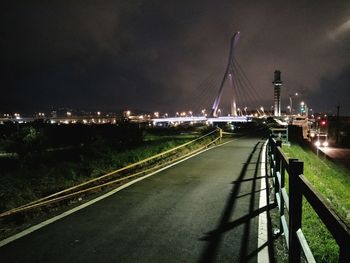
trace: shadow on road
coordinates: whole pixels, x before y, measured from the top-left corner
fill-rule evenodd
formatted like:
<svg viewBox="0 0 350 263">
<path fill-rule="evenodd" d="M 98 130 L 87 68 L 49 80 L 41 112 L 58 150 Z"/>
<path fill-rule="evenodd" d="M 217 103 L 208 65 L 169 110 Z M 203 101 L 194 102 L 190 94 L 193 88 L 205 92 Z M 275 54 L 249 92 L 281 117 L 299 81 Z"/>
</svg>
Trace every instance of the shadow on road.
<svg viewBox="0 0 350 263">
<path fill-rule="evenodd" d="M 258 198 L 256 195 L 261 191 L 257 184 L 257 180 L 267 180 L 267 178 L 259 176 L 259 168 L 261 152 L 263 147 L 263 142 L 258 142 L 254 147 L 247 160 L 244 164 L 237 180 L 233 182 L 233 187 L 230 196 L 229 196 L 216 229 L 207 233 L 200 240 L 207 242 L 201 255 L 199 262 L 215 262 L 224 234 L 239 226 L 243 226 L 243 233 L 241 238 L 240 247 L 237 251 L 239 251 L 238 262 L 256 261 L 257 253 L 267 245 L 269 250 L 270 262 L 274 262 L 274 259 L 272 243 L 272 232 L 271 225 L 268 225 L 268 232 L 269 242 L 258 248 L 253 248 L 250 242 L 253 238 L 256 242 L 258 237 L 256 235 L 252 235 L 251 227 L 257 227 L 256 222 L 253 226 L 252 221 L 261 213 L 267 211 L 268 222 L 270 217 L 269 212 L 270 209 L 274 208 L 274 205 L 268 205 L 264 207 L 256 209 Z M 232 215 L 236 213 L 239 197 L 250 197 L 248 211 L 246 214 L 231 222 Z M 240 194 L 241 183 L 251 183 L 250 193 Z M 248 175 L 252 176 L 252 178 L 244 178 Z M 247 168 L 250 167 L 254 166 L 254 169 Z M 268 187 L 268 182 L 265 183 Z M 236 239 L 240 238 L 238 235 Z"/>
</svg>

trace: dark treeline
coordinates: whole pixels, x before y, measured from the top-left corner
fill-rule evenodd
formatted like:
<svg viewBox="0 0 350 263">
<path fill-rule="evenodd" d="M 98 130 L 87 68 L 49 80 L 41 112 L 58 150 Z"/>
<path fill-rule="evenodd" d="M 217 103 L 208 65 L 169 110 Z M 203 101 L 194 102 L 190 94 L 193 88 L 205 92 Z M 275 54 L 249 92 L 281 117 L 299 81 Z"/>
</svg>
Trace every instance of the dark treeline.
<svg viewBox="0 0 350 263">
<path fill-rule="evenodd" d="M 98 157 L 111 151 L 122 151 L 134 148 L 146 144 L 150 146 L 155 143 L 149 140 L 145 140 L 145 134 L 152 134 L 158 138 L 164 136 L 164 141 L 169 140 L 168 136 L 172 136 L 187 133 L 204 133 L 211 129 L 201 129 L 196 132 L 196 127 L 156 128 L 149 129 L 136 123 L 124 122 L 116 124 L 97 124 L 93 125 L 75 124 L 52 124 L 41 122 L 32 122 L 25 124 L 7 123 L 0 126 L 0 151 L 7 153 L 14 153 L 18 157 L 14 158 L 23 165 L 41 164 L 50 162 L 82 160 Z M 8 160 L 0 160 L 0 165 Z M 174 136 L 173 140 L 177 140 Z"/>
<path fill-rule="evenodd" d="M 91 125 L 75 124 L 68 125 L 50 124 L 38 122 L 32 122 L 34 123 L 22 124 L 8 124 L 0 126 L 0 135 L 2 140 L 18 140 L 24 137 L 37 137 L 43 140 L 44 144 L 48 147 L 75 146 L 80 146 L 98 139 L 109 141 L 109 144 L 117 147 L 121 147 L 133 145 L 140 143 L 143 139 L 143 131 L 136 125 L 128 123 L 122 123 L 118 125 L 108 124 Z"/>
<path fill-rule="evenodd" d="M 328 124 L 327 122 L 328 128 L 328 133 L 331 139 L 335 142 L 340 146 L 346 147 L 350 147 L 350 117 L 340 117 L 338 118 L 334 116 L 330 116 L 332 117 L 328 117 Z"/>
<path fill-rule="evenodd" d="M 0 149 L 3 153 L 0 156 L 0 211 L 5 211 L 17 206 L 61 190 L 146 158 L 184 143 L 196 137 L 191 129 L 187 128 L 165 129 L 149 129 L 138 124 L 128 123 L 90 125 L 74 124 L 64 125 L 49 124 L 37 122 L 26 124 L 10 124 L 0 125 Z M 187 132 L 192 133 L 187 136 Z M 180 135 L 185 132 L 184 136 Z"/>
</svg>

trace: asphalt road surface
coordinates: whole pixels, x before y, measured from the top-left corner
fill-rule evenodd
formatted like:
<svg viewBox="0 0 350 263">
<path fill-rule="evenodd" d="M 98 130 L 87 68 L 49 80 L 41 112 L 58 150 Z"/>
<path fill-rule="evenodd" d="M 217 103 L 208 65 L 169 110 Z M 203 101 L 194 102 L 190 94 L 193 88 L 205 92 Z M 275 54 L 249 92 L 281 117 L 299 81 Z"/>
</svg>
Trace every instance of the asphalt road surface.
<svg viewBox="0 0 350 263">
<path fill-rule="evenodd" d="M 264 141 L 254 138 L 241 138 L 227 144 L 208 151 L 152 176 L 90 206 L 12 242 L 0 248 L 0 261 L 5 263 L 16 262 L 82 262 L 86 263 L 93 262 L 257 262 L 257 244 L 260 180 L 259 157 Z"/>
<path fill-rule="evenodd" d="M 342 164 L 350 169 L 350 149 L 346 148 L 328 147 L 320 147 L 319 149 L 330 158 L 337 161 L 338 162 L 342 163 Z"/>
</svg>

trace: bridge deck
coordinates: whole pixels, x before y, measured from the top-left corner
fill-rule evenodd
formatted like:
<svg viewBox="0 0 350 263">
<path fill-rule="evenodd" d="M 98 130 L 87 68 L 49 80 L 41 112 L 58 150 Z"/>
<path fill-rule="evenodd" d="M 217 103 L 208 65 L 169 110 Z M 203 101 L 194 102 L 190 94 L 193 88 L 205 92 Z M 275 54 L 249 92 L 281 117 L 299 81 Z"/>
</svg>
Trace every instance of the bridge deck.
<svg viewBox="0 0 350 263">
<path fill-rule="evenodd" d="M 194 157 L 131 186 L 105 199 L 0 248 L 1 262 L 151 262 L 256 262 L 257 244 L 259 189 L 260 191 L 259 155 L 263 143 L 257 139 L 242 138 Z"/>
</svg>

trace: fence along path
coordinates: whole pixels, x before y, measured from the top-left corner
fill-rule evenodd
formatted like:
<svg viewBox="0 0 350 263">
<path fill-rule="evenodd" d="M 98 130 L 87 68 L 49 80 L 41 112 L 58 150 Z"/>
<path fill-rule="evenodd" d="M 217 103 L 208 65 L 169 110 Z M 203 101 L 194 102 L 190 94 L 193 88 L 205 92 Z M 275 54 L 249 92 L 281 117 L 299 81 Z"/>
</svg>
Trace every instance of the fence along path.
<svg viewBox="0 0 350 263">
<path fill-rule="evenodd" d="M 306 199 L 333 236 L 340 248 L 339 261 L 342 263 L 349 262 L 350 256 L 350 230 L 344 222 L 337 215 L 325 199 L 310 183 L 303 174 L 304 170 L 304 163 L 296 159 L 288 159 L 282 150 L 282 142 L 276 140 L 271 137 L 269 140 L 267 153 L 269 160 L 271 174 L 274 178 L 275 198 L 275 202 L 277 203 L 280 215 L 280 229 L 284 232 L 288 250 L 289 263 L 300 263 L 301 249 L 306 257 L 307 262 L 316 262 L 302 231 L 302 200 L 304 196 Z M 288 173 L 289 187 L 289 196 L 285 187 L 285 178 L 286 172 Z M 286 211 L 289 216 L 289 221 L 287 224 L 286 215 Z"/>
</svg>

